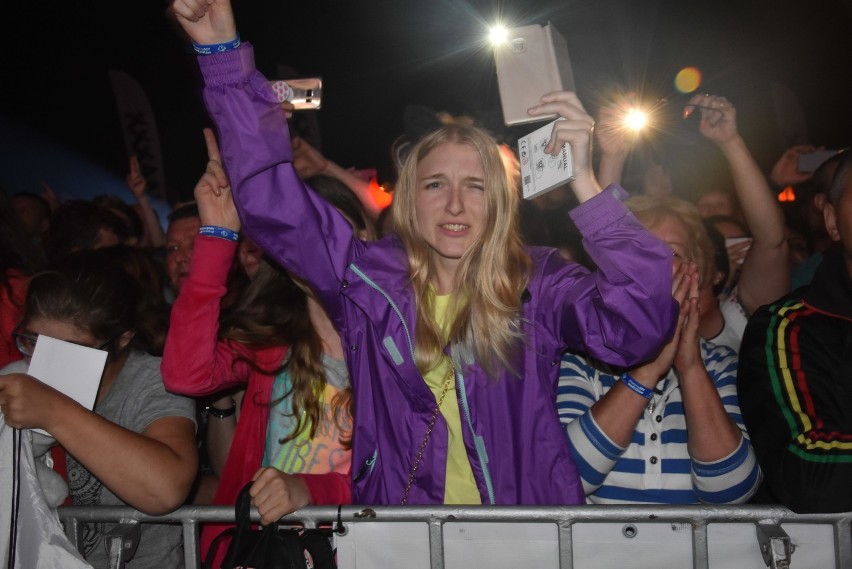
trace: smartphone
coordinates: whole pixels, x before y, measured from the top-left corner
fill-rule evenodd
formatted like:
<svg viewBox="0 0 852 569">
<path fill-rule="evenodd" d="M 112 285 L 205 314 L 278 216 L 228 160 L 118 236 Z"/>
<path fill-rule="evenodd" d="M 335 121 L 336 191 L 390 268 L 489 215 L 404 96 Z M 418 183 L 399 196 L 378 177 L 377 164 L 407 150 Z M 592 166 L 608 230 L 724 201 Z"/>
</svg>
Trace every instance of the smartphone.
<svg viewBox="0 0 852 569">
<path fill-rule="evenodd" d="M 296 111 L 305 110 L 317 110 L 321 108 L 322 82 L 322 78 L 301 78 L 299 79 L 279 79 L 269 81 L 271 87 L 279 102 L 289 102 L 294 105 Z"/>
<path fill-rule="evenodd" d="M 798 168 L 799 172 L 813 172 L 824 162 L 841 151 L 838 150 L 818 150 L 816 151 L 800 154 L 798 160 Z"/>
<path fill-rule="evenodd" d="M 574 78 L 566 42 L 552 24 L 548 22 L 547 26 L 533 25 L 516 28 L 509 30 L 507 40 L 494 47 L 495 63 L 504 121 L 507 126 L 557 119 L 556 115 L 541 115 L 533 117 L 527 114 L 527 109 L 540 103 L 541 96 L 547 93 L 560 90 L 575 90 Z"/>
</svg>

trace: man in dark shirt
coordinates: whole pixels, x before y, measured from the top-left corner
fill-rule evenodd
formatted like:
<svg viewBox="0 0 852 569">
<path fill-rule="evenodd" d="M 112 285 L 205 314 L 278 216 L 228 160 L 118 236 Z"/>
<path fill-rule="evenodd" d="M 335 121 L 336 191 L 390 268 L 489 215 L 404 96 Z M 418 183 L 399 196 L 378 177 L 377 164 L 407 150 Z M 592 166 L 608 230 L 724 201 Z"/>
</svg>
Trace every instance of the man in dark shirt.
<svg viewBox="0 0 852 569">
<path fill-rule="evenodd" d="M 749 322 L 740 352 L 738 387 L 742 414 L 765 477 L 763 499 L 782 504 L 797 512 L 840 512 L 852 510 L 852 152 L 846 152 L 833 177 L 824 214 L 827 233 L 840 246 L 826 257 L 809 288 L 799 290 L 759 310 Z"/>
</svg>

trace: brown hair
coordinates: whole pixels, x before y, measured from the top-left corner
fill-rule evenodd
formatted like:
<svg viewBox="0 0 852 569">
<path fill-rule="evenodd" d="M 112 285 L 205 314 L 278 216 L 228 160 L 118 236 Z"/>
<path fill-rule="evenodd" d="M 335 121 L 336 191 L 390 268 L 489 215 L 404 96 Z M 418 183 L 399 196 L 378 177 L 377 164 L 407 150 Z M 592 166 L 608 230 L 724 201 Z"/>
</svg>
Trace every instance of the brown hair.
<svg viewBox="0 0 852 569">
<path fill-rule="evenodd" d="M 314 438 L 324 420 L 333 420 L 343 433 L 347 411 L 351 412 L 351 387 L 338 393 L 330 403 L 333 417 L 326 417 L 320 400 L 327 383 L 322 362 L 323 346 L 310 320 L 306 295 L 281 267 L 264 258 L 260 263 L 255 277 L 236 301 L 223 312 L 220 329 L 220 337 L 234 340 L 254 349 L 288 345 L 289 351 L 286 361 L 277 369 L 261 369 L 255 362 L 242 358 L 242 362 L 262 373 L 272 375 L 288 370 L 292 388 L 280 398 L 267 403 L 273 407 L 289 397 L 292 416 L 296 421 L 296 427 L 280 443 L 293 440 L 306 430 L 310 438 Z M 341 439 L 341 444 L 348 448 L 352 441 Z"/>
</svg>

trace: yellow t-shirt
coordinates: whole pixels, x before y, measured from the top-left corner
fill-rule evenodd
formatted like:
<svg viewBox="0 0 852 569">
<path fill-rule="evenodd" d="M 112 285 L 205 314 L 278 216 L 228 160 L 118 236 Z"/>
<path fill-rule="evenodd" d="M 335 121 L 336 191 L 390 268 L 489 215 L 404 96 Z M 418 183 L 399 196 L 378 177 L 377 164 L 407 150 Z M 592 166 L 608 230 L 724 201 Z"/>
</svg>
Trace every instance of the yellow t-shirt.
<svg viewBox="0 0 852 569">
<path fill-rule="evenodd" d="M 468 458 L 463 438 L 459 404 L 453 377 L 440 409 L 448 428 L 448 447 L 444 504 L 481 504 L 481 499 Z M 425 374 L 424 379 L 438 402 L 442 392 L 445 380 L 450 372 L 450 361 L 446 358 L 442 358 L 441 363 Z M 449 320 L 447 312 L 452 295 L 434 295 L 435 319 L 446 335 Z"/>
</svg>

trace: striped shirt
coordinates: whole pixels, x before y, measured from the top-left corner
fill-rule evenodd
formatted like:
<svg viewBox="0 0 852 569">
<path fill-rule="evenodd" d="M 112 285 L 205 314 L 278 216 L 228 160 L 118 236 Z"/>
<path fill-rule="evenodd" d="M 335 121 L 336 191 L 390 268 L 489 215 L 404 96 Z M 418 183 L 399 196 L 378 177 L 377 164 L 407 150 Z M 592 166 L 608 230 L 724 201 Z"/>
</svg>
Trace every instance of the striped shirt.
<svg viewBox="0 0 852 569">
<path fill-rule="evenodd" d="M 702 502 L 716 504 L 745 502 L 755 491 L 762 477 L 741 418 L 736 390 L 737 355 L 727 347 L 717 346 L 701 340 L 701 354 L 708 373 L 729 416 L 744 434 L 737 449 L 723 459 L 709 463 L 691 459 L 687 446 L 687 429 L 681 392 L 674 369 L 659 383 L 649 404 L 636 426 L 630 444 L 625 448 L 615 445 L 598 426 L 589 410 L 621 377 L 596 368 L 580 356 L 567 353 L 562 358 L 557 397 L 558 412 L 565 427 L 572 453 L 580 471 L 588 502 L 596 503 L 645 503 L 690 504 Z"/>
</svg>

